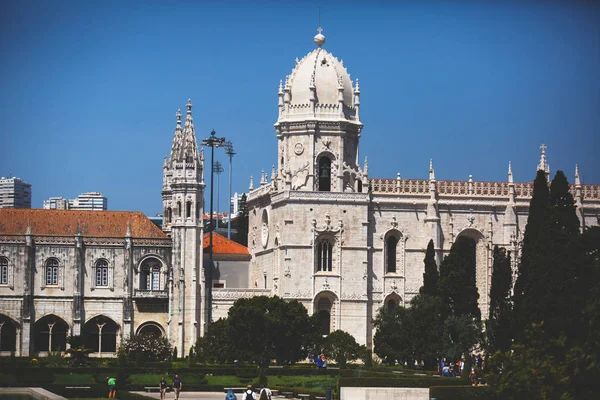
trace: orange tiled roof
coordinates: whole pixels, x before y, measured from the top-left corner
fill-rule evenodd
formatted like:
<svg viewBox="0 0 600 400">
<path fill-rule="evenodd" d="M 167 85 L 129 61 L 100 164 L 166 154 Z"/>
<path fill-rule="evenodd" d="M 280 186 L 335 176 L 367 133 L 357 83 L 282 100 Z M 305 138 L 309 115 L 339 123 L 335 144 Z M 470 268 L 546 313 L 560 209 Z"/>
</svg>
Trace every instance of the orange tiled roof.
<svg viewBox="0 0 600 400">
<path fill-rule="evenodd" d="M 160 229 L 141 212 L 109 211 L 56 210 L 36 209 L 17 209 L 5 208 L 0 210 L 0 234 L 25 234 L 28 224 L 31 226 L 31 233 L 35 235 L 56 235 L 71 236 L 76 234 L 78 226 L 82 236 L 103 237 L 126 237 L 128 222 L 131 227 L 131 236 L 139 238 L 168 238 Z"/>
<path fill-rule="evenodd" d="M 249 255 L 248 248 L 221 235 L 217 233 L 213 232 L 213 254 L 230 254 Z M 203 248 L 207 249 L 209 245 L 209 235 L 208 233 L 204 235 L 203 242 Z"/>
</svg>

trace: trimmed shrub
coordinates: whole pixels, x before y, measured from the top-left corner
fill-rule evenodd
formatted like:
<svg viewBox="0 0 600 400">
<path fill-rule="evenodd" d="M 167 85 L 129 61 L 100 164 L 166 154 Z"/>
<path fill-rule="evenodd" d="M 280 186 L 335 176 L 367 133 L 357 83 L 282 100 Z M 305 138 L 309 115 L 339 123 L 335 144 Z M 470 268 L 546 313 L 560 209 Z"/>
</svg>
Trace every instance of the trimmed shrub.
<svg viewBox="0 0 600 400">
<path fill-rule="evenodd" d="M 439 400 L 500 400 L 494 393 L 490 386 L 432 386 L 430 389 L 430 393 L 429 397 Z"/>
</svg>

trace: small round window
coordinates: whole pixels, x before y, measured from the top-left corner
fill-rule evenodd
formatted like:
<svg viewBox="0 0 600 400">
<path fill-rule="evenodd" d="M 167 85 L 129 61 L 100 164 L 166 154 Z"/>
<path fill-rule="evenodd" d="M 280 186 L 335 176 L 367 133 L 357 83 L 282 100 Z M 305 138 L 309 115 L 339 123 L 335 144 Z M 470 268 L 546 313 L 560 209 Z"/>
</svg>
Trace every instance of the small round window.
<svg viewBox="0 0 600 400">
<path fill-rule="evenodd" d="M 263 247 L 266 248 L 268 243 L 269 234 L 269 230 L 268 225 L 269 225 L 268 216 L 267 210 L 263 210 L 262 217 L 261 238 Z"/>
</svg>

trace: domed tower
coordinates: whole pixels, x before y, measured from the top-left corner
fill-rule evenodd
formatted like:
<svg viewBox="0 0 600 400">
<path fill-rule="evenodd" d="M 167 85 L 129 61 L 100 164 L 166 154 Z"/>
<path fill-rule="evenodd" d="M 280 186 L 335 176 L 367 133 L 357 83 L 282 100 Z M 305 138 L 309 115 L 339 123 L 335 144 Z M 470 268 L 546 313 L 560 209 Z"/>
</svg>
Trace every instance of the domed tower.
<svg viewBox="0 0 600 400">
<path fill-rule="evenodd" d="M 325 38 L 320 27 L 319 32 L 313 39 L 318 47 L 297 62 L 291 74 L 286 77 L 285 82 L 280 81 L 279 94 L 279 116 L 275 125 L 278 141 L 278 174 L 277 179 L 279 187 L 291 190 L 347 192 L 362 192 L 364 175 L 359 166 L 358 153 L 358 144 L 362 126 L 359 117 L 360 92 L 357 79 L 355 86 L 342 62 L 323 48 Z"/>
</svg>

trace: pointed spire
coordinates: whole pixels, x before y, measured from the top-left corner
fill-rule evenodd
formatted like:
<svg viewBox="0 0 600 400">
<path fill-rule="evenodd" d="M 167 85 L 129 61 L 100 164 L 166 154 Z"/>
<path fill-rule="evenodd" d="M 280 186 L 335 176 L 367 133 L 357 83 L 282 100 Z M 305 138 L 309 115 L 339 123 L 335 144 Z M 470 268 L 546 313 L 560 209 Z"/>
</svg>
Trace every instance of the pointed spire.
<svg viewBox="0 0 600 400">
<path fill-rule="evenodd" d="M 435 174 L 432 159 L 430 159 L 429 168 L 429 180 L 435 180 Z"/>
<path fill-rule="evenodd" d="M 540 147 L 541 151 L 540 162 L 539 162 L 537 170 L 541 170 L 546 172 L 547 177 L 549 176 L 550 172 L 549 164 L 547 162 L 546 152 L 547 146 L 543 143 Z"/>
<path fill-rule="evenodd" d="M 508 169 L 508 182 L 510 183 L 514 183 L 512 170 L 511 163 L 509 160 Z"/>
<path fill-rule="evenodd" d="M 275 167 L 273 163 L 272 168 L 271 177 L 271 181 L 275 181 L 276 176 L 275 173 Z"/>
<path fill-rule="evenodd" d="M 578 165 L 576 163 L 575 174 L 575 185 L 581 185 L 580 177 L 578 169 Z"/>
<path fill-rule="evenodd" d="M 32 233 L 30 221 L 29 219 L 28 222 L 25 234 L 27 235 L 31 235 Z"/>
<path fill-rule="evenodd" d="M 253 178 L 251 175 L 250 177 L 249 190 L 254 190 Z"/>
<path fill-rule="evenodd" d="M 266 176 L 265 172 L 263 168 L 261 175 L 261 180 L 260 182 L 261 186 L 265 184 L 267 184 L 267 174 Z"/>
<path fill-rule="evenodd" d="M 369 158 L 365 157 L 364 166 L 364 171 L 365 175 L 368 175 L 368 159 Z"/>
</svg>

